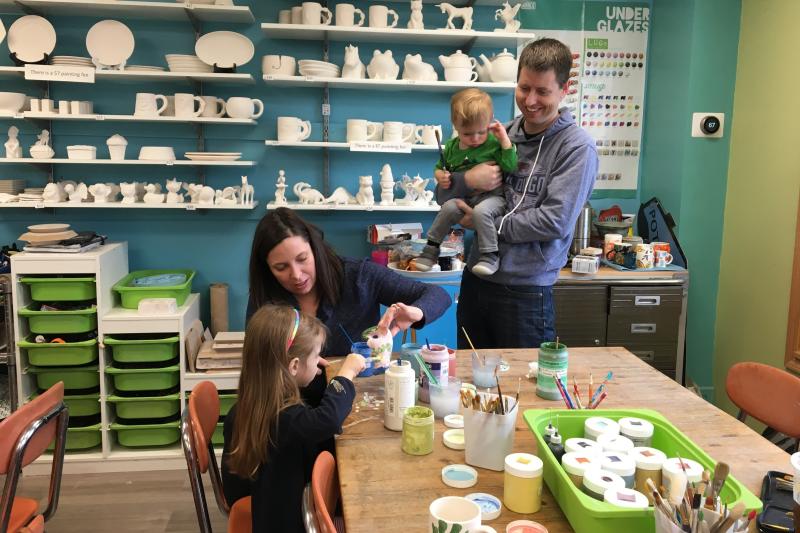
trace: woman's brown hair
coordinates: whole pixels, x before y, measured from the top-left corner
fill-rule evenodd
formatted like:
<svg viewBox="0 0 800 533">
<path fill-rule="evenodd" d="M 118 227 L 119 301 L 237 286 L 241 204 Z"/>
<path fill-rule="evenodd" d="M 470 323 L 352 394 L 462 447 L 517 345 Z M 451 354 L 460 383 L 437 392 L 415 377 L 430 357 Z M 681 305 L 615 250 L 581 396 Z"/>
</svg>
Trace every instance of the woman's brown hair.
<svg viewBox="0 0 800 533">
<path fill-rule="evenodd" d="M 290 361 L 297 357 L 302 365 L 306 364 L 308 358 L 325 342 L 326 328 L 317 318 L 301 313 L 298 330 L 287 350 L 297 315 L 294 309 L 287 306 L 266 305 L 257 310 L 247 324 L 239 385 L 235 419 L 228 461 L 231 471 L 241 477 L 254 479 L 260 465 L 266 463 L 269 445 L 275 442 L 275 434 L 278 430 L 278 416 L 283 409 L 301 402 L 298 385 L 288 369 Z"/>
</svg>

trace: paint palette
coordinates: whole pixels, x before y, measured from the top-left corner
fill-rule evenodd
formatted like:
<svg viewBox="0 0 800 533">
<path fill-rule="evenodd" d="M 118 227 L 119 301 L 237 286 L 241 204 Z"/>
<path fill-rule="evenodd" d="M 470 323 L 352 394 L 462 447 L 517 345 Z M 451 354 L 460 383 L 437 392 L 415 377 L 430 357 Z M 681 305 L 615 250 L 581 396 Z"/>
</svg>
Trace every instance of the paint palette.
<svg viewBox="0 0 800 533">
<path fill-rule="evenodd" d="M 473 486 L 477 483 L 478 477 L 478 473 L 474 468 L 461 464 L 454 464 L 446 466 L 442 470 L 442 481 L 447 485 L 454 488 L 468 488 Z"/>
<path fill-rule="evenodd" d="M 481 508 L 481 522 L 493 520 L 499 517 L 502 509 L 502 505 L 499 499 L 491 494 L 483 493 L 472 493 L 465 496 L 465 498 L 474 502 Z"/>
</svg>

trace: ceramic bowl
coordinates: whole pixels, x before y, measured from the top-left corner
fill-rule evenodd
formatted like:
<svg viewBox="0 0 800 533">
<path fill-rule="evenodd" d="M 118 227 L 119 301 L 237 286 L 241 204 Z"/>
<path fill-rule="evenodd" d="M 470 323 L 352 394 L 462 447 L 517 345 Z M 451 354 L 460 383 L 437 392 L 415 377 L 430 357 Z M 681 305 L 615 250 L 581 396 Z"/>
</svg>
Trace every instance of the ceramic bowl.
<svg viewBox="0 0 800 533">
<path fill-rule="evenodd" d="M 151 146 L 144 146 L 140 148 L 139 160 L 162 161 L 174 161 L 176 158 L 174 150 L 172 147 Z"/>
<path fill-rule="evenodd" d="M 0 112 L 5 113 L 18 113 L 24 106 L 27 98 L 25 94 L 12 92 L 0 92 Z"/>
<path fill-rule="evenodd" d="M 74 145 L 70 146 L 67 146 L 68 159 L 79 160 L 92 160 L 96 159 L 96 153 L 97 149 L 95 146 L 83 145 Z"/>
<path fill-rule="evenodd" d="M 611 233 L 615 233 L 623 235 L 627 235 L 627 230 L 632 226 L 633 220 L 631 219 L 627 219 L 620 222 L 614 221 L 594 221 L 594 225 L 597 229 L 600 236 L 602 237 L 606 234 Z"/>
</svg>

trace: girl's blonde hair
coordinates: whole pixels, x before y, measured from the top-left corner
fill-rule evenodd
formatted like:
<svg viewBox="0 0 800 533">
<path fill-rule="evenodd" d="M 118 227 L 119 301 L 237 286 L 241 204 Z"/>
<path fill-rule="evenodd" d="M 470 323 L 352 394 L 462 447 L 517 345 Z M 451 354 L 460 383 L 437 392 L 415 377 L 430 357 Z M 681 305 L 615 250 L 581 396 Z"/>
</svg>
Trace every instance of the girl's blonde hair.
<svg viewBox="0 0 800 533">
<path fill-rule="evenodd" d="M 275 442 L 274 434 L 278 429 L 278 418 L 281 411 L 287 407 L 301 403 L 299 388 L 288 368 L 291 359 L 299 358 L 301 365 L 305 365 L 308 359 L 325 341 L 327 331 L 323 323 L 314 317 L 301 313 L 297 331 L 292 340 L 297 315 L 295 309 L 287 306 L 264 305 L 251 316 L 246 329 L 235 419 L 228 463 L 232 472 L 242 477 L 254 479 L 260 465 L 266 463 L 268 447 Z"/>
<path fill-rule="evenodd" d="M 493 118 L 493 104 L 490 96 L 482 90 L 474 88 L 470 88 L 457 92 L 451 99 L 451 120 L 454 125 L 469 125 L 479 123 L 487 123 Z"/>
</svg>

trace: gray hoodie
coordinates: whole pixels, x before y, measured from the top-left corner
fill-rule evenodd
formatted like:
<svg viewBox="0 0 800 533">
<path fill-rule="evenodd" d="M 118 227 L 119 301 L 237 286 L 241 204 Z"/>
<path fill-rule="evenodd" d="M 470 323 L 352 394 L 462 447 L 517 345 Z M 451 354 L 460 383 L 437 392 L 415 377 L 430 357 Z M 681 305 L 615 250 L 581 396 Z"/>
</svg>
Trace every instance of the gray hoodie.
<svg viewBox="0 0 800 533">
<path fill-rule="evenodd" d="M 506 125 L 510 139 L 517 147 L 519 162 L 517 170 L 504 178 L 504 192 L 509 213 L 523 199 L 518 208 L 503 221 L 499 245 L 500 269 L 487 280 L 499 284 L 549 286 L 556 282 L 559 271 L 566 263 L 573 230 L 581 209 L 591 194 L 598 169 L 598 159 L 594 140 L 576 125 L 569 110 L 562 109 L 558 118 L 545 132 L 527 139 L 523 130 L 523 117 L 519 116 Z M 455 173 L 451 178 L 452 184 L 449 189 L 436 188 L 437 200 L 440 204 L 451 198 L 463 198 L 469 191 L 464 181 L 464 173 Z M 524 194 L 523 190 L 541 142 L 544 137 L 537 165 Z M 468 262 L 469 268 L 477 262 L 479 255 L 477 244 L 474 240 Z M 495 220 L 496 228 L 501 226 L 502 216 Z"/>
</svg>

